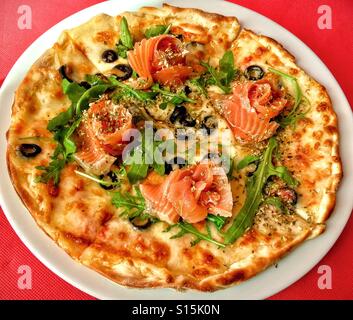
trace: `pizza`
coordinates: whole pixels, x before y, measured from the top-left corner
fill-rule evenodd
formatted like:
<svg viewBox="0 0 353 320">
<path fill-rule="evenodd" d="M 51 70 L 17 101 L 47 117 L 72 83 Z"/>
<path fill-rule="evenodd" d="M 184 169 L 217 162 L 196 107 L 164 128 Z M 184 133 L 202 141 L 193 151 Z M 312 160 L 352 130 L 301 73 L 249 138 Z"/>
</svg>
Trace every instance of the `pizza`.
<svg viewBox="0 0 353 320">
<path fill-rule="evenodd" d="M 342 174 L 339 150 L 337 119 L 326 89 L 298 66 L 293 55 L 275 40 L 243 28 L 236 18 L 189 8 L 178 8 L 165 4 L 160 8 L 144 7 L 136 12 L 126 12 L 116 17 L 100 14 L 84 24 L 63 32 L 55 44 L 42 55 L 29 70 L 15 94 L 10 127 L 7 134 L 7 160 L 9 173 L 17 193 L 41 229 L 74 259 L 123 286 L 144 288 L 159 287 L 213 291 L 231 286 L 246 280 L 272 265 L 299 244 L 324 232 L 327 220 L 335 205 L 336 193 Z"/>
</svg>

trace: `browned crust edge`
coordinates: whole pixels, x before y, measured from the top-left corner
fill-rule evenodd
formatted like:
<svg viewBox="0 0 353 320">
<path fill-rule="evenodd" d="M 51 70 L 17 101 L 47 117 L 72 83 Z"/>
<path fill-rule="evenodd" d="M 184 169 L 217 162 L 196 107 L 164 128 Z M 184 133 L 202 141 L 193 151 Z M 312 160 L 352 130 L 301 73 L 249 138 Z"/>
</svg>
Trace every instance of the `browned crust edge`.
<svg viewBox="0 0 353 320">
<path fill-rule="evenodd" d="M 274 264 L 284 256 L 290 252 L 301 243 L 310 236 L 311 232 L 309 229 L 293 241 L 290 242 L 279 250 L 275 251 L 271 256 L 265 257 L 259 257 L 249 266 L 235 269 L 231 269 L 221 274 L 213 275 L 202 280 L 195 279 L 187 275 L 182 277 L 174 278 L 173 275 L 168 272 L 167 281 L 147 281 L 142 278 L 127 278 L 113 273 L 99 264 L 84 264 L 120 285 L 132 288 L 172 288 L 181 291 L 188 289 L 196 290 L 204 292 L 214 292 L 221 289 L 225 289 L 233 285 L 238 284 L 251 278 Z"/>
</svg>

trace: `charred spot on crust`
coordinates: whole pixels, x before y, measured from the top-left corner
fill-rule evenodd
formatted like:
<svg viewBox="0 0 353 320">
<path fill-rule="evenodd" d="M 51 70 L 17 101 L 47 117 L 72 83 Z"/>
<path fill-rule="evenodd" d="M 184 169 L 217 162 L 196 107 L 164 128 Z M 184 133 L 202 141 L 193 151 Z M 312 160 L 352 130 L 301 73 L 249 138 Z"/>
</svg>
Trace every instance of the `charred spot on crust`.
<svg viewBox="0 0 353 320">
<path fill-rule="evenodd" d="M 152 244 L 151 248 L 152 248 L 154 260 L 160 262 L 164 263 L 169 259 L 170 255 L 170 247 L 165 244 L 161 242 L 155 241 Z"/>
<path fill-rule="evenodd" d="M 208 276 L 210 273 L 207 269 L 203 268 L 197 268 L 199 269 L 195 269 L 192 273 L 195 277 L 202 278 Z"/>
<path fill-rule="evenodd" d="M 230 285 L 234 283 L 240 282 L 244 280 L 245 280 L 245 274 L 243 270 L 237 270 L 225 275 L 219 279 L 220 284 L 225 286 Z"/>
</svg>

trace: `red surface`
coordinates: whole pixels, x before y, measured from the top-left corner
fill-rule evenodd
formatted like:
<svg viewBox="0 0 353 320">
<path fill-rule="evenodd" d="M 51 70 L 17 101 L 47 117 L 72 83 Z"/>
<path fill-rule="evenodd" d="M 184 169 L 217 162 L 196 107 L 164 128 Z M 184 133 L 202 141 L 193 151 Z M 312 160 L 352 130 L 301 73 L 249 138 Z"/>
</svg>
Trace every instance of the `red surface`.
<svg viewBox="0 0 353 320">
<path fill-rule="evenodd" d="M 342 87 L 350 102 L 353 106 L 353 92 L 351 88 L 353 69 L 352 59 L 353 53 L 353 30 L 352 26 L 353 10 L 353 2 L 349 0 L 295 0 L 233 0 L 233 2 L 254 10 L 274 20 L 292 32 L 312 48 L 330 69 Z M 1 234 L 0 249 L 0 299 L 87 299 L 92 298 L 62 280 L 40 263 L 22 243 L 14 232 L 0 209 L 0 230 Z M 53 0 L 49 1 L 29 0 L 24 2 L 19 0 L 1 0 L 0 5 L 0 85 L 14 63 L 24 50 L 39 36 L 49 28 L 64 18 L 82 9 L 100 1 L 92 0 L 73 1 L 69 0 Z M 351 248 L 351 240 L 353 236 L 353 219 L 350 219 L 343 233 L 333 248 L 323 260 L 303 278 L 288 288 L 274 296 L 270 299 L 353 299 L 353 252 Z M 33 18 L 32 30 L 21 30 L 17 28 L 18 7 L 24 3 L 31 6 Z M 326 4 L 332 8 L 332 30 L 320 30 L 316 24 L 319 17 L 318 6 Z M 319 290 L 318 283 L 319 275 L 318 268 L 322 265 L 329 265 L 332 270 L 332 289 Z M 19 277 L 18 268 L 22 265 L 29 265 L 32 270 L 32 289 L 19 289 L 17 283 Z"/>
</svg>

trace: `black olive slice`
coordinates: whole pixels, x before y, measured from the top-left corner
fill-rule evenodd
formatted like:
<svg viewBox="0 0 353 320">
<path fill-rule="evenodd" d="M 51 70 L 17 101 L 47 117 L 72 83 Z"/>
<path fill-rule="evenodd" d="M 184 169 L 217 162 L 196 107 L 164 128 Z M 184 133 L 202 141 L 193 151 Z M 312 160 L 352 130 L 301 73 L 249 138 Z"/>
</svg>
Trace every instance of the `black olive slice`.
<svg viewBox="0 0 353 320">
<path fill-rule="evenodd" d="M 108 82 L 108 80 L 106 76 L 104 74 L 100 73 L 96 73 L 95 76 L 99 78 L 99 79 L 103 81 Z"/>
<path fill-rule="evenodd" d="M 188 127 L 194 127 L 196 124 L 196 120 L 192 119 L 191 117 L 184 106 L 180 105 L 182 106 L 176 106 L 173 112 L 170 116 L 170 122 L 174 124 L 177 122 L 178 122 L 182 125 Z"/>
<path fill-rule="evenodd" d="M 119 64 L 114 67 L 114 68 L 122 72 L 124 74 L 121 76 L 119 76 L 115 74 L 116 79 L 122 81 L 129 79 L 132 75 L 133 71 L 131 67 L 129 65 L 123 64 Z"/>
<path fill-rule="evenodd" d="M 165 174 L 168 175 L 173 171 L 173 166 L 171 164 L 167 163 L 165 165 Z"/>
<path fill-rule="evenodd" d="M 102 60 L 107 63 L 111 63 L 117 60 L 118 58 L 118 57 L 117 53 L 113 50 L 109 49 L 110 50 L 105 50 L 102 55 Z"/>
<path fill-rule="evenodd" d="M 185 159 L 184 159 L 180 157 L 175 157 L 172 159 L 168 160 L 165 164 L 165 174 L 167 174 L 167 175 L 174 170 L 179 169 L 185 167 L 186 164 Z"/>
<path fill-rule="evenodd" d="M 73 82 L 73 80 L 67 76 L 66 69 L 66 65 L 62 65 L 58 70 L 60 74 L 62 79 L 65 79 L 69 81 L 69 82 Z"/>
<path fill-rule="evenodd" d="M 132 122 L 134 126 L 135 124 L 135 126 L 139 123 L 146 120 L 142 115 L 140 115 L 136 114 L 138 115 L 133 115 L 132 118 Z"/>
<path fill-rule="evenodd" d="M 218 125 L 218 119 L 212 116 L 208 116 L 204 118 L 202 123 L 201 126 L 202 129 L 206 129 L 208 136 L 211 132 L 211 130 L 217 129 Z"/>
<path fill-rule="evenodd" d="M 106 176 L 106 177 L 110 178 L 105 181 L 109 182 L 111 181 L 113 183 L 118 182 L 118 178 L 116 174 L 112 171 L 110 171 Z M 108 185 L 100 184 L 101 187 L 106 190 L 112 190 L 114 187 L 114 185 Z M 104 177 L 104 175 L 102 175 L 98 178 L 103 179 Z"/>
<path fill-rule="evenodd" d="M 24 143 L 26 144 L 22 144 L 19 146 L 19 150 L 23 156 L 28 158 L 32 158 L 39 154 L 42 151 L 41 147 L 35 144 L 30 144 Z"/>
<path fill-rule="evenodd" d="M 186 85 L 184 89 L 185 94 L 188 96 L 192 91 L 190 87 Z"/>
<path fill-rule="evenodd" d="M 82 81 L 78 84 L 88 90 L 89 89 L 91 88 L 91 85 L 86 81 Z"/>
<path fill-rule="evenodd" d="M 181 124 L 184 126 L 189 127 L 195 127 L 196 123 L 196 120 L 192 119 L 189 114 L 185 119 L 181 120 Z"/>
<path fill-rule="evenodd" d="M 145 229 L 149 227 L 152 223 L 151 219 L 147 218 L 143 219 L 139 217 L 133 217 L 135 218 L 130 218 L 129 220 L 134 227 L 138 229 Z"/>
<path fill-rule="evenodd" d="M 252 66 L 247 67 L 244 74 L 247 79 L 255 81 L 255 80 L 259 80 L 259 79 L 263 78 L 264 74 L 264 72 L 262 68 L 260 66 L 256 65 L 252 65 Z"/>
<path fill-rule="evenodd" d="M 182 106 L 176 106 L 173 111 L 169 118 L 171 123 L 175 124 L 176 122 L 180 121 L 181 118 L 185 118 L 187 111 L 185 107 L 181 105 Z"/>
</svg>

